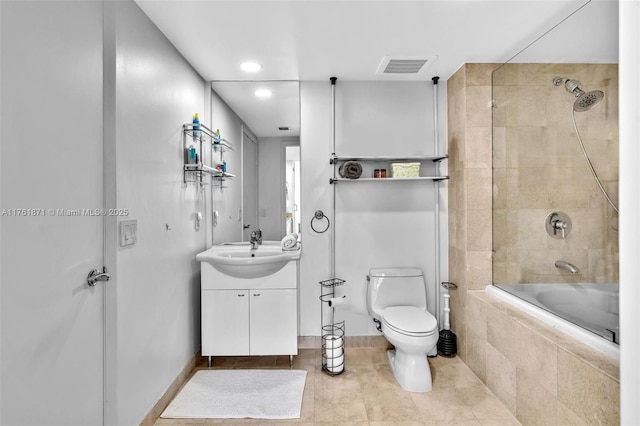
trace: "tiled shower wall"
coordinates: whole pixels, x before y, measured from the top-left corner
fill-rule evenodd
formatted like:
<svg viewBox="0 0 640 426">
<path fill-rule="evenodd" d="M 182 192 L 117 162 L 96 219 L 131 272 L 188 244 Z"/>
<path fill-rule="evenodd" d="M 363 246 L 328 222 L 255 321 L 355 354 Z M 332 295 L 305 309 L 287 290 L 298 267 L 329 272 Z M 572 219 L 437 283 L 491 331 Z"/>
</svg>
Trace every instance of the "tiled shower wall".
<svg viewBox="0 0 640 426">
<path fill-rule="evenodd" d="M 524 424 L 617 424 L 619 420 L 619 362 L 596 352 L 592 349 L 485 294 L 484 288 L 492 282 L 492 107 L 491 72 L 498 67 L 494 64 L 465 64 L 447 81 L 449 148 L 449 279 L 458 285 L 458 290 L 451 290 L 451 327 L 458 337 L 458 355 L 512 412 Z M 571 97 L 553 85 L 561 99 L 571 105 Z M 592 88 L 584 81 L 586 88 Z"/>
<path fill-rule="evenodd" d="M 475 341 L 471 338 L 467 339 L 464 318 L 468 290 L 481 290 L 491 283 L 492 247 L 492 148 L 491 73 L 497 66 L 493 64 L 465 64 L 447 81 L 449 166 L 449 280 L 457 284 L 459 288 L 451 291 L 451 325 L 458 338 L 458 352 L 462 359 L 469 364 L 467 353 L 476 353 L 474 347 Z"/>
<path fill-rule="evenodd" d="M 577 140 L 572 120 L 572 106 L 575 99 L 564 87 L 552 84 L 555 76 L 580 80 L 585 91 L 600 90 L 605 93 L 604 99 L 590 110 L 575 113 L 576 122 L 589 157 L 603 185 L 616 204 L 618 195 L 618 64 L 505 64 L 493 73 L 493 169 L 493 242 L 494 248 L 493 279 L 495 283 L 618 282 L 618 216 L 605 200 L 591 174 Z M 572 231 L 563 239 L 551 238 L 544 229 L 547 215 L 556 211 L 566 212 L 572 220 Z M 570 274 L 555 267 L 555 260 L 569 261 L 580 269 L 580 274 Z"/>
</svg>

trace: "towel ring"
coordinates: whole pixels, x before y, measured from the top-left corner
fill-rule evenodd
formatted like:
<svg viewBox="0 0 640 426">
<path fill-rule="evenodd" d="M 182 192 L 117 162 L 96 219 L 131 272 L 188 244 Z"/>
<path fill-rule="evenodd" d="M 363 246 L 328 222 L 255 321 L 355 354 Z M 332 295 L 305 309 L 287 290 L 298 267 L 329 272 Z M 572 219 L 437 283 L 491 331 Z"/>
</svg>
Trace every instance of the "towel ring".
<svg viewBox="0 0 640 426">
<path fill-rule="evenodd" d="M 322 233 L 326 232 L 329 228 L 330 226 L 330 222 L 328 218 L 321 210 L 317 210 L 314 214 L 314 216 L 311 220 L 310 224 L 313 231 L 317 233 Z M 321 219 L 326 219 L 326 225 L 324 229 L 319 231 L 314 226 L 314 221 L 319 220 L 323 220 Z"/>
</svg>

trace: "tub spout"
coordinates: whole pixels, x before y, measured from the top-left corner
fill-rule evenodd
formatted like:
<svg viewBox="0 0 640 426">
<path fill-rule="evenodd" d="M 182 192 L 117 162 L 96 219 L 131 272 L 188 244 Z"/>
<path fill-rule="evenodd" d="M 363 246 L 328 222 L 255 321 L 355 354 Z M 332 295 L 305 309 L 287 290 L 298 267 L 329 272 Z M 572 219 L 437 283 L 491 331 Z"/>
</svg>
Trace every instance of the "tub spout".
<svg viewBox="0 0 640 426">
<path fill-rule="evenodd" d="M 568 262 L 562 260 L 558 260 L 555 262 L 555 266 L 560 269 L 564 269 L 572 274 L 577 274 L 580 272 L 578 268 L 574 265 Z"/>
</svg>

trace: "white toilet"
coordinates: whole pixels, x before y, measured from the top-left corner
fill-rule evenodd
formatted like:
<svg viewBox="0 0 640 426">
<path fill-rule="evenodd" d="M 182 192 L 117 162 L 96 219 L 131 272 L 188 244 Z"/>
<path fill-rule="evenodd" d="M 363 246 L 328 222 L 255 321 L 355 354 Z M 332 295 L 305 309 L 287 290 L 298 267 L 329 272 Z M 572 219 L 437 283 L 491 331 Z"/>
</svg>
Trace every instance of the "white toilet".
<svg viewBox="0 0 640 426">
<path fill-rule="evenodd" d="M 396 348 L 387 352 L 394 376 L 403 389 L 413 392 L 429 392 L 432 388 L 432 378 L 426 354 L 434 354 L 439 335 L 437 321 L 433 315 L 427 311 L 427 293 L 422 270 L 414 268 L 389 268 L 385 269 L 371 269 L 367 278 L 367 310 L 387 340 Z"/>
</svg>

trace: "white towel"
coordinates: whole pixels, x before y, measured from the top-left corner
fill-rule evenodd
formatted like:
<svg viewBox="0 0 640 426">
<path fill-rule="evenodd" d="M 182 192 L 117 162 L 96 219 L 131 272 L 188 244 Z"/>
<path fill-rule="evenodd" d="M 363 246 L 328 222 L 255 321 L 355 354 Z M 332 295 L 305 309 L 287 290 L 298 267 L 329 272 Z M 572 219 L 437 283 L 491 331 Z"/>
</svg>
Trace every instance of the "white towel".
<svg viewBox="0 0 640 426">
<path fill-rule="evenodd" d="M 298 243 L 297 239 L 298 235 L 295 233 L 291 233 L 293 234 L 286 235 L 281 241 L 281 246 L 282 250 L 289 251 L 298 249 Z"/>
</svg>

